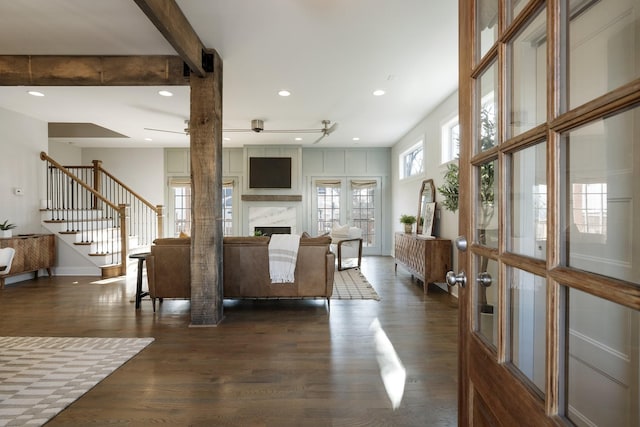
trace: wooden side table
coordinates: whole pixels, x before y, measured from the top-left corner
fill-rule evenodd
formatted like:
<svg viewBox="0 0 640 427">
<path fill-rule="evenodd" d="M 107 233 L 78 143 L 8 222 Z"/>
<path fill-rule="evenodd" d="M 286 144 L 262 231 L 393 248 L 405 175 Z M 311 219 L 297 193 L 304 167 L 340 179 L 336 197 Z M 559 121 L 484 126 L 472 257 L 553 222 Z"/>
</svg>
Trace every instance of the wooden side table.
<svg viewBox="0 0 640 427">
<path fill-rule="evenodd" d="M 52 234 L 23 234 L 6 238 L 0 238 L 0 248 L 11 247 L 16 250 L 9 274 L 0 276 L 0 287 L 3 287 L 5 278 L 29 272 L 34 272 L 34 277 L 37 278 L 40 269 L 46 269 L 49 276 L 52 276 L 51 268 L 53 267 L 56 259 L 56 236 Z"/>
<path fill-rule="evenodd" d="M 428 294 L 428 284 L 436 282 L 445 282 L 446 272 L 452 268 L 452 244 L 450 240 L 441 238 L 427 238 L 421 235 L 399 232 L 395 234 L 395 268 L 397 272 L 397 265 L 400 264 L 413 275 L 423 282 L 423 292 Z"/>
</svg>

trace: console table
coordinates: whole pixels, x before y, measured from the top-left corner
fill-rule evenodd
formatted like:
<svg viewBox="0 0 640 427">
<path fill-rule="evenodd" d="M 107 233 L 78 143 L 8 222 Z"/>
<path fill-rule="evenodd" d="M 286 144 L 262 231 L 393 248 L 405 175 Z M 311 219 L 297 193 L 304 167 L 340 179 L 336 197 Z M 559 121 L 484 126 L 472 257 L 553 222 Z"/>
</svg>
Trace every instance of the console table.
<svg viewBox="0 0 640 427">
<path fill-rule="evenodd" d="M 395 269 L 397 272 L 397 265 L 400 264 L 420 280 L 423 282 L 423 290 L 425 294 L 428 293 L 428 284 L 435 282 L 445 282 L 445 277 L 447 272 L 452 269 L 452 244 L 451 240 L 439 238 L 428 238 L 424 236 L 416 234 L 397 232 L 395 236 Z"/>
<path fill-rule="evenodd" d="M 28 272 L 34 272 L 37 279 L 39 269 L 46 269 L 50 277 L 51 275 L 51 267 L 53 267 L 56 258 L 55 245 L 55 234 L 31 234 L 29 235 L 20 235 L 7 238 L 0 238 L 0 248 L 11 247 L 16 250 L 9 274 L 0 277 L 0 288 L 4 287 L 4 278 Z"/>
</svg>

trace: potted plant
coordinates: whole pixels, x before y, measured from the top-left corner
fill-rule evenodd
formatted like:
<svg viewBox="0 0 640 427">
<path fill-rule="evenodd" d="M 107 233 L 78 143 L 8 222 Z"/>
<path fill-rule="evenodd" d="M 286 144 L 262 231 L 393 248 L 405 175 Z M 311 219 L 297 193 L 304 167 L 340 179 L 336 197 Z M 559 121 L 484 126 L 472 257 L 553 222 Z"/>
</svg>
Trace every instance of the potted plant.
<svg viewBox="0 0 640 427">
<path fill-rule="evenodd" d="M 412 215 L 408 215 L 404 214 L 400 216 L 400 222 L 404 225 L 405 229 L 405 233 L 410 233 L 412 232 L 413 224 L 416 223 L 416 217 Z"/>
<path fill-rule="evenodd" d="M 0 237 L 4 238 L 8 238 L 12 237 L 12 233 L 11 229 L 16 228 L 16 225 L 8 222 L 8 220 L 6 220 L 2 223 L 0 223 Z"/>
</svg>

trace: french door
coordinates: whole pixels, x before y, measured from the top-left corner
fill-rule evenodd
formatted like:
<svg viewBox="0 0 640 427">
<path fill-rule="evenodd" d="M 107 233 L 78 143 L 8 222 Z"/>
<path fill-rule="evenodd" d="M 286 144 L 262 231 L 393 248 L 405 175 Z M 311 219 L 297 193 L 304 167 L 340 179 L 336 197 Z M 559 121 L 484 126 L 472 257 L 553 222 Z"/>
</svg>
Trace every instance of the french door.
<svg viewBox="0 0 640 427">
<path fill-rule="evenodd" d="M 448 275 L 448 282 L 460 287 L 459 425 L 523 425 L 640 426 L 640 0 L 459 0 L 460 70 L 460 121 L 461 125 L 459 251 L 460 271 Z"/>
<path fill-rule="evenodd" d="M 360 228 L 363 234 L 363 255 L 381 255 L 381 231 L 380 227 L 381 197 L 381 180 L 377 177 L 341 177 L 339 178 L 313 178 L 312 183 L 313 190 L 312 211 L 312 229 L 316 234 L 320 234 L 331 231 L 334 223 L 346 224 Z"/>
</svg>

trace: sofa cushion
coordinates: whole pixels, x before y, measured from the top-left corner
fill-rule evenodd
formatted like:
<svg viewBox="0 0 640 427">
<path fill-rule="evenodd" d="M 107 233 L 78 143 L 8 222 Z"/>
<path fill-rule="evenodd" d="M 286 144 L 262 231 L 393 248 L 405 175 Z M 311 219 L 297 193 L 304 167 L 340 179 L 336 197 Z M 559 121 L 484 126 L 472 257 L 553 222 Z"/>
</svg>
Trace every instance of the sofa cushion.
<svg viewBox="0 0 640 427">
<path fill-rule="evenodd" d="M 336 237 L 343 237 L 345 238 L 349 236 L 349 225 L 347 224 L 343 226 L 337 223 L 334 223 L 334 224 L 331 231 L 331 236 Z"/>
<path fill-rule="evenodd" d="M 329 245 L 331 242 L 331 238 L 327 236 L 320 236 L 316 237 L 311 237 L 301 238 L 300 241 L 300 245 L 303 246 Z"/>
<path fill-rule="evenodd" d="M 270 238 L 269 236 L 226 236 L 222 239 L 224 244 L 245 245 L 268 245 Z"/>
</svg>

